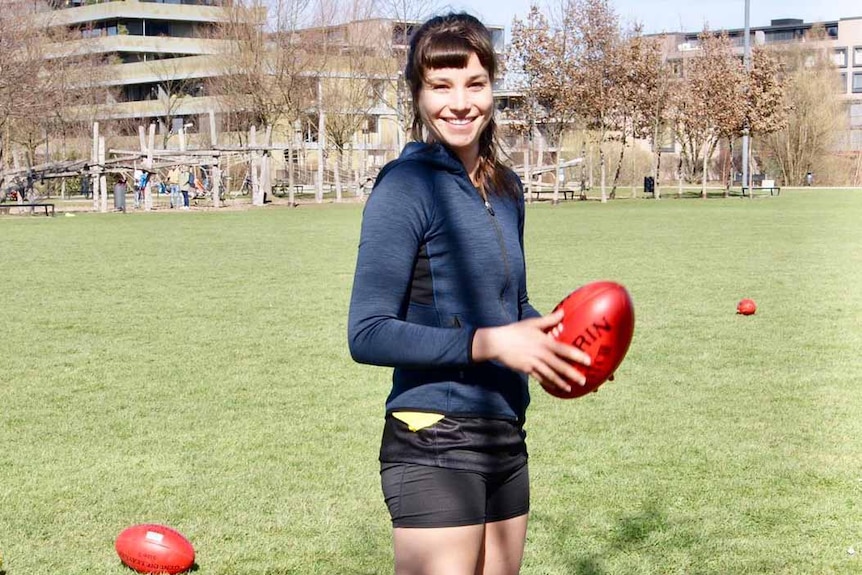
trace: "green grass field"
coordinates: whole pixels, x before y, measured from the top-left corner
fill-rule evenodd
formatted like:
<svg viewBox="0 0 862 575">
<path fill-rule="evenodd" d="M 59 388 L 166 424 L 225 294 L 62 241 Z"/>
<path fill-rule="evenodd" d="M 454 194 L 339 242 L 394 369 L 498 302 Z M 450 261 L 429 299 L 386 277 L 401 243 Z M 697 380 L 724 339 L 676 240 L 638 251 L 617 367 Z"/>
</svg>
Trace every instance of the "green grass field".
<svg viewBox="0 0 862 575">
<path fill-rule="evenodd" d="M 351 363 L 344 330 L 362 207 L 356 204 L 212 212 L 0 217 L 0 335 L 0 546 L 6 575 L 127 574 L 112 548 L 115 535 L 131 523 L 164 522 L 185 533 L 196 546 L 199 575 L 382 574 L 391 572 L 390 528 L 380 492 L 376 459 L 390 371 Z M 597 279 L 615 279 L 629 287 L 638 314 L 634 340 L 616 380 L 583 400 L 557 401 L 535 386 L 528 421 L 533 507 L 524 565 L 525 575 L 684 574 L 862 574 L 862 192 L 786 191 L 778 198 L 591 202 L 530 205 L 527 218 L 528 275 L 532 301 L 545 312 L 576 286 Z M 758 301 L 756 316 L 736 316 L 734 306 L 744 296 Z"/>
</svg>

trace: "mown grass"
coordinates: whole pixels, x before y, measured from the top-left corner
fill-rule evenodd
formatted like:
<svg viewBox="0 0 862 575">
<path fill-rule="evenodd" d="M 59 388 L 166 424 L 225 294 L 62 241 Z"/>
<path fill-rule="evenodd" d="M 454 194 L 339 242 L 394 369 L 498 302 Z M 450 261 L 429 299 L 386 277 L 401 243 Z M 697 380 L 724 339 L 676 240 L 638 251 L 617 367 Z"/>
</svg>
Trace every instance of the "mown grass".
<svg viewBox="0 0 862 575">
<path fill-rule="evenodd" d="M 232 212 L 79 215 L 73 217 L 0 217 L 2 307 L 0 316 L 0 545 L 7 575 L 128 573 L 113 551 L 113 540 L 123 527 L 140 522 L 168 523 L 192 539 L 200 574 L 374 574 L 391 572 L 390 532 L 375 465 L 389 370 L 352 364 L 346 349 L 344 328 L 362 208 L 330 205 Z M 630 288 L 638 319 L 634 341 L 616 380 L 587 398 L 562 402 L 535 388 L 528 419 L 534 506 L 523 573 L 533 575 L 664 574 L 848 574 L 862 571 L 862 360 L 862 193 L 845 191 L 783 192 L 779 198 L 592 202 L 529 206 L 527 244 L 531 298 L 547 311 L 567 292 L 592 279 L 615 279 Z M 759 312 L 750 318 L 734 315 L 741 297 L 756 299 Z"/>
</svg>

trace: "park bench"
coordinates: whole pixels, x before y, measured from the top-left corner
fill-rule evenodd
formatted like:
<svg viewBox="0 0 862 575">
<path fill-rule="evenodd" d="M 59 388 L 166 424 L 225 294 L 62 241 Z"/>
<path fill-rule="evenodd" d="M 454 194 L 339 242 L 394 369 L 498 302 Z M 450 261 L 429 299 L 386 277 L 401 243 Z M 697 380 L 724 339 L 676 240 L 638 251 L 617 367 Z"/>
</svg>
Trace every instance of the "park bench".
<svg viewBox="0 0 862 575">
<path fill-rule="evenodd" d="M 11 208 L 18 208 L 20 214 L 22 208 L 29 208 L 33 209 L 38 208 L 43 208 L 46 216 L 55 216 L 55 204 L 51 203 L 22 203 L 24 204 L 15 203 L 13 204 L 0 204 L 0 211 L 8 215 Z"/>
<path fill-rule="evenodd" d="M 541 194 L 548 194 L 553 195 L 553 186 L 549 188 L 535 184 L 534 183 L 532 192 L 535 200 L 539 199 Z M 570 188 L 562 187 L 559 189 L 560 196 L 563 200 L 570 199 L 575 200 L 575 190 Z"/>
<path fill-rule="evenodd" d="M 742 194 L 743 196 L 747 195 L 746 192 L 752 193 L 756 191 L 769 191 L 770 195 L 780 195 L 780 187 L 775 185 L 774 180 L 767 179 L 763 179 L 759 185 L 749 188 L 745 186 L 742 187 Z"/>
</svg>

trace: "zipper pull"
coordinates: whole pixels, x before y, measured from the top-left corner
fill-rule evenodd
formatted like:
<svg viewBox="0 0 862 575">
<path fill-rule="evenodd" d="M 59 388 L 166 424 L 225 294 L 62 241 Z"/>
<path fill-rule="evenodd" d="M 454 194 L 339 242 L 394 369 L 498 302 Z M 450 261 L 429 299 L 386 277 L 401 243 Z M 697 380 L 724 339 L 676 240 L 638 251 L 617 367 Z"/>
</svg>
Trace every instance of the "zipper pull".
<svg viewBox="0 0 862 575">
<path fill-rule="evenodd" d="M 491 205 L 488 200 L 485 200 L 484 203 L 486 209 L 491 216 L 495 216 L 495 213 Z"/>
</svg>

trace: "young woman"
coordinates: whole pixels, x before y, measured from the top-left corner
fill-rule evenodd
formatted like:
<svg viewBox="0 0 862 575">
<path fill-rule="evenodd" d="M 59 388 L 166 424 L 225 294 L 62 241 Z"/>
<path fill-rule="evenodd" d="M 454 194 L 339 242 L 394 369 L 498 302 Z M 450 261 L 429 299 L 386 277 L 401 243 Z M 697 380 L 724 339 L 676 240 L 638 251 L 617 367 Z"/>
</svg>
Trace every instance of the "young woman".
<svg viewBox="0 0 862 575">
<path fill-rule="evenodd" d="M 528 302 L 523 247 L 524 201 L 519 178 L 497 160 L 492 87 L 497 66 L 489 32 L 476 18 L 465 14 L 451 14 L 426 21 L 412 37 L 405 74 L 412 92 L 414 112 L 413 139 L 398 158 L 383 169 L 365 206 L 350 311 L 348 332 L 351 353 L 355 361 L 394 368 L 380 452 L 382 490 L 393 522 L 395 572 L 399 575 L 505 575 L 519 572 L 526 535 L 529 493 L 524 423 L 529 398 L 527 376 L 533 376 L 542 386 L 566 389 L 584 379 L 569 363 L 590 361 L 579 349 L 556 342 L 549 334 L 562 319 L 561 312 L 542 317 Z"/>
</svg>

